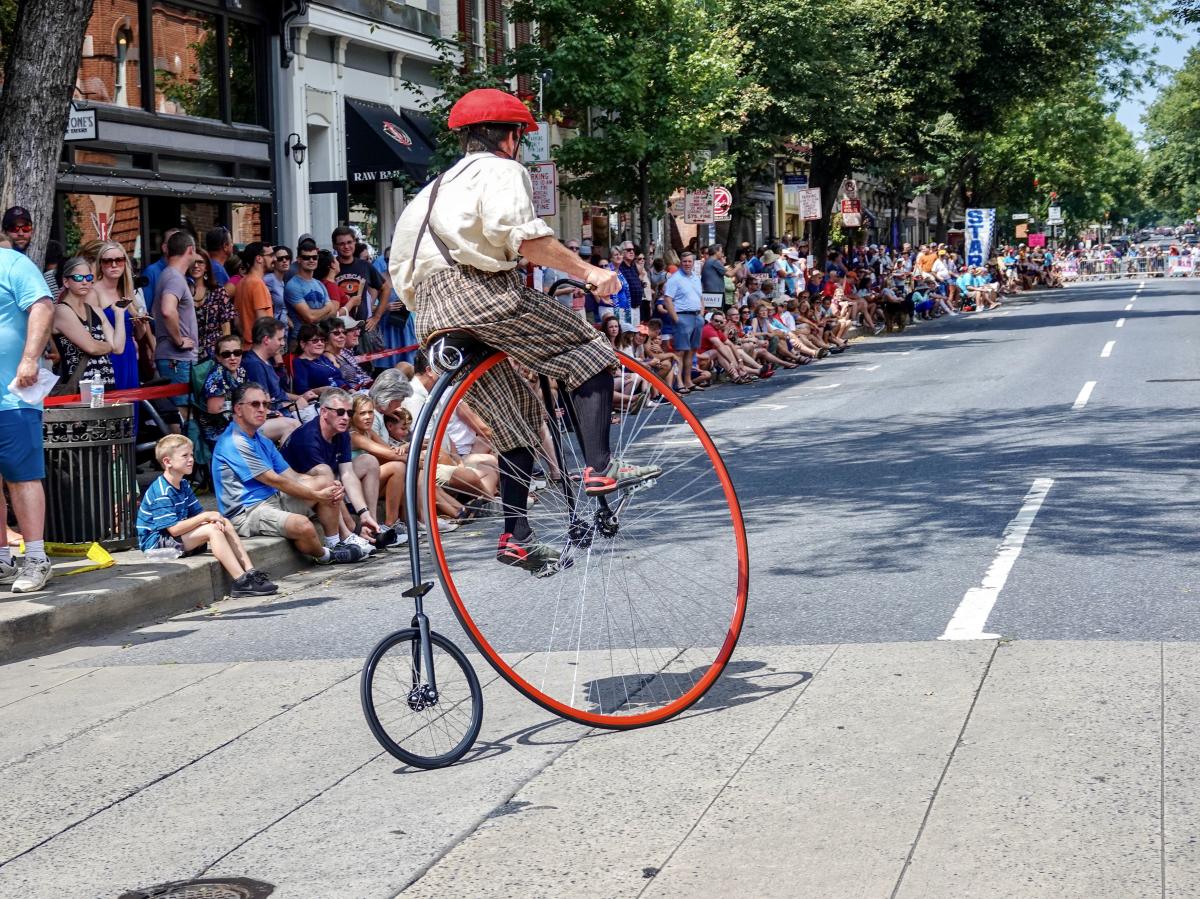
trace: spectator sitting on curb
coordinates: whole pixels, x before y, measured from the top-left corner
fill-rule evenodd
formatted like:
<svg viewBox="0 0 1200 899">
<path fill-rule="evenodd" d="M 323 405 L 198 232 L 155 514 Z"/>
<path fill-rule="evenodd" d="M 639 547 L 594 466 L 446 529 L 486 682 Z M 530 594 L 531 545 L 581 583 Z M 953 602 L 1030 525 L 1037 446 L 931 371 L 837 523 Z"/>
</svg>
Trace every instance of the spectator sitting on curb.
<svg viewBox="0 0 1200 899">
<path fill-rule="evenodd" d="M 375 546 L 362 535 L 367 534 L 388 546 L 395 542 L 393 534 L 386 534 L 375 519 L 380 487 L 380 463 L 374 456 L 368 453 L 353 457 L 350 433 L 352 405 L 351 395 L 338 387 L 322 393 L 318 415 L 295 431 L 282 449 L 283 457 L 293 469 L 309 476 L 329 474 L 340 483 L 355 515 L 359 517 L 361 534 L 353 532 L 353 524 L 343 506 L 339 531 L 342 542 L 359 547 L 367 556 L 375 551 Z"/>
<path fill-rule="evenodd" d="M 241 339 L 236 335 L 229 335 L 219 339 L 216 346 L 216 364 L 206 377 L 203 387 L 203 399 L 205 406 L 205 413 L 199 416 L 202 435 L 207 443 L 214 444 L 228 425 L 232 410 L 232 397 L 236 388 L 250 380 L 242 363 L 245 356 L 241 348 Z M 272 410 L 261 429 L 264 435 L 278 444 L 288 437 L 300 424 L 299 420 Z"/>
<path fill-rule="evenodd" d="M 206 545 L 233 579 L 230 595 L 236 597 L 274 595 L 279 589 L 265 574 L 255 569 L 231 524 L 218 512 L 204 511 L 186 479 L 191 474 L 194 464 L 192 441 L 181 435 L 167 435 L 155 444 L 155 456 L 164 473 L 147 488 L 141 500 L 136 521 L 140 549 L 144 552 L 161 549 L 176 550 L 180 556 L 201 553 Z"/>
<path fill-rule="evenodd" d="M 233 421 L 218 441 L 213 453 L 212 476 L 219 509 L 231 522 L 240 536 L 282 536 L 292 541 L 298 550 L 322 565 L 359 562 L 367 556 L 359 546 L 339 541 L 344 488 L 327 472 L 304 476 L 292 470 L 271 441 L 257 432 L 266 419 L 271 402 L 266 391 L 259 383 L 249 382 L 238 388 L 233 397 Z M 316 515 L 327 537 L 322 541 L 310 519 Z"/>
<path fill-rule="evenodd" d="M 271 399 L 272 411 L 284 412 L 284 407 L 294 402 L 298 413 L 316 400 L 316 393 L 311 391 L 296 395 L 285 392 L 280 384 L 279 377 L 274 368 L 274 360 L 282 348 L 286 326 L 273 318 L 262 317 L 255 322 L 252 333 L 252 349 L 242 357 L 242 365 L 246 372 L 246 381 L 261 385 Z"/>
</svg>

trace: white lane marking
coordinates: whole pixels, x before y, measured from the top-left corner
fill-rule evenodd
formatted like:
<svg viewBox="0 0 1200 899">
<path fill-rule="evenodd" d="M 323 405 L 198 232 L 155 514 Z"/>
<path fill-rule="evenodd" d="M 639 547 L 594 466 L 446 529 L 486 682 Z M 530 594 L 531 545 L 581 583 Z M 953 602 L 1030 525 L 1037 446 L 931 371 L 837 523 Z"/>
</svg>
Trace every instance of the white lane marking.
<svg viewBox="0 0 1200 899">
<path fill-rule="evenodd" d="M 1116 341 L 1108 341 L 1104 346 L 1100 355 L 1101 358 L 1109 358 L 1115 346 Z"/>
<path fill-rule="evenodd" d="M 1123 327 L 1126 319 L 1124 318 L 1120 318 L 1116 323 L 1115 327 L 1119 328 Z"/>
<path fill-rule="evenodd" d="M 1079 410 L 1085 407 L 1097 382 L 1095 381 L 1090 381 L 1085 383 L 1078 395 L 1072 407 L 1072 410 Z"/>
<path fill-rule="evenodd" d="M 878 370 L 881 366 L 878 364 L 863 368 L 860 370 L 867 372 L 872 372 Z"/>
<path fill-rule="evenodd" d="M 878 351 L 873 354 L 875 355 L 900 355 L 902 356 L 911 354 L 914 350 L 910 350 L 906 351 Z"/>
<path fill-rule="evenodd" d="M 1133 307 L 1132 302 L 1124 307 L 1124 311 L 1130 311 Z"/>
<path fill-rule="evenodd" d="M 834 384 L 822 385 L 815 385 L 811 386 L 805 385 L 800 385 L 802 389 L 824 390 L 828 390 L 836 388 L 840 386 L 840 383 L 832 383 Z"/>
<path fill-rule="evenodd" d="M 1139 282 L 1138 288 L 1139 290 L 1145 287 L 1145 282 L 1144 280 Z"/>
<path fill-rule="evenodd" d="M 972 588 L 967 591 L 939 640 L 997 639 L 999 634 L 985 633 L 983 629 L 1017 559 L 1034 520 L 1055 480 L 1048 478 L 1039 478 L 1034 481 L 1019 511 L 1006 528 L 993 560 L 979 587 Z"/>
</svg>

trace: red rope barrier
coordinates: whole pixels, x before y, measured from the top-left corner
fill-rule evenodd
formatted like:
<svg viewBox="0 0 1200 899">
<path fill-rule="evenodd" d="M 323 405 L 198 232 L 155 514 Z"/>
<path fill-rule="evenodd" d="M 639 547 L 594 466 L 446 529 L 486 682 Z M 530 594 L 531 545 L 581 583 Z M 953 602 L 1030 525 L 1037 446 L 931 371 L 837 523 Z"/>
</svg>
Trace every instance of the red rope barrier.
<svg viewBox="0 0 1200 899">
<path fill-rule="evenodd" d="M 189 388 L 187 384 L 168 384 L 153 387 L 106 391 L 104 397 L 106 403 L 112 402 L 150 400 L 185 395 L 189 393 Z M 49 407 L 66 405 L 83 401 L 80 395 L 64 395 L 47 397 L 44 402 L 44 406 Z"/>
<path fill-rule="evenodd" d="M 417 350 L 420 346 L 415 344 L 396 349 L 384 350 L 357 356 L 356 362 L 361 363 Z"/>
<path fill-rule="evenodd" d="M 152 387 L 105 391 L 105 403 L 112 402 L 151 400 L 186 395 L 191 391 L 187 384 L 169 384 Z M 390 349 L 357 356 L 356 361 L 361 363 L 420 349 L 418 345 L 410 345 L 397 349 Z M 45 398 L 44 406 L 51 407 L 67 405 L 84 401 L 80 395 L 62 395 Z"/>
</svg>

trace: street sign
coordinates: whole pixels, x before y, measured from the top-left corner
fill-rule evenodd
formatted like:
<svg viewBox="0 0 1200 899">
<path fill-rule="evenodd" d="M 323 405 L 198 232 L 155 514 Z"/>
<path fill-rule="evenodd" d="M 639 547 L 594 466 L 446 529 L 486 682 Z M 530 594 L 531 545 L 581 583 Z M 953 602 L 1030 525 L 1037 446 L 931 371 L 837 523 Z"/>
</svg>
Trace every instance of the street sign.
<svg viewBox="0 0 1200 899">
<path fill-rule="evenodd" d="M 535 212 L 539 217 L 556 215 L 558 186 L 557 167 L 554 162 L 544 162 L 529 166 L 529 171 L 535 208 Z"/>
<path fill-rule="evenodd" d="M 688 191 L 685 202 L 684 222 L 691 224 L 705 224 L 714 221 L 714 190 L 710 188 L 700 190 Z"/>
<path fill-rule="evenodd" d="M 802 174 L 789 174 L 783 176 L 782 180 L 784 192 L 789 193 L 797 192 L 808 187 L 808 179 L 806 175 Z"/>
<path fill-rule="evenodd" d="M 95 140 L 98 136 L 98 126 L 95 109 L 78 109 L 72 104 L 70 110 L 67 124 L 63 139 L 68 142 Z"/>
<path fill-rule="evenodd" d="M 859 200 L 847 198 L 841 201 L 841 214 L 843 226 L 853 228 L 860 227 L 862 223 L 861 204 Z"/>
<path fill-rule="evenodd" d="M 842 193 L 847 199 L 854 200 L 858 200 L 857 187 L 857 182 L 852 178 L 847 178 L 842 185 Z"/>
<path fill-rule="evenodd" d="M 520 145 L 520 158 L 522 162 L 528 164 L 546 162 L 551 159 L 550 146 L 550 127 L 548 122 L 538 121 L 537 130 L 530 132 L 524 136 Z"/>
<path fill-rule="evenodd" d="M 670 202 L 670 212 L 673 217 L 678 218 L 682 218 L 685 213 L 685 208 L 686 202 L 683 196 L 673 198 Z"/>
<path fill-rule="evenodd" d="M 1025 221 L 1030 218 L 1029 214 L 1025 213 L 1012 213 L 1012 220 L 1017 221 Z"/>
<path fill-rule="evenodd" d="M 1062 208 L 1059 206 L 1049 206 L 1046 222 L 1047 225 L 1058 225 L 1065 224 L 1062 215 Z"/>
<path fill-rule="evenodd" d="M 815 188 L 800 190 L 798 206 L 801 220 L 809 221 L 822 219 L 821 189 Z"/>
<path fill-rule="evenodd" d="M 726 188 L 722 186 L 713 186 L 713 213 L 714 221 L 729 221 L 731 217 L 732 196 L 730 191 Z"/>
</svg>

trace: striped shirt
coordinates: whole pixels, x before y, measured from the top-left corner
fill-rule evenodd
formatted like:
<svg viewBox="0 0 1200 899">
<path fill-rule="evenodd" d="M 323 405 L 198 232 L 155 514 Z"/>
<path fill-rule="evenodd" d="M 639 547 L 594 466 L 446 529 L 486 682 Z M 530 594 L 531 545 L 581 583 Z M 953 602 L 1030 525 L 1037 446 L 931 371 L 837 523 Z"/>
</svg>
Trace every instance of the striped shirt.
<svg viewBox="0 0 1200 899">
<path fill-rule="evenodd" d="M 162 538 L 171 536 L 166 533 L 167 529 L 202 512 L 202 508 L 187 480 L 183 480 L 178 488 L 174 487 L 163 474 L 157 478 L 147 489 L 141 500 L 136 520 L 136 527 L 140 550 L 145 551 L 157 548 L 162 544 Z"/>
</svg>

